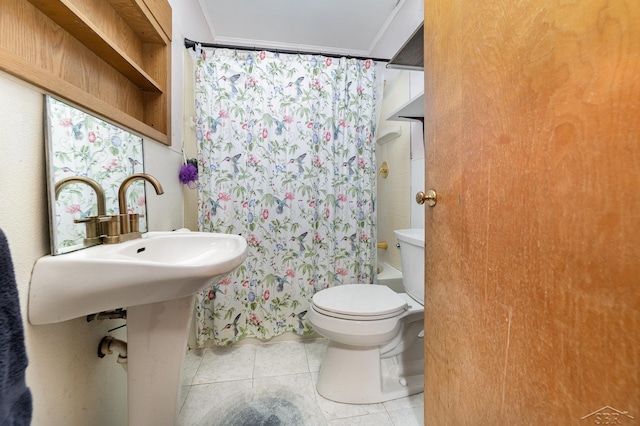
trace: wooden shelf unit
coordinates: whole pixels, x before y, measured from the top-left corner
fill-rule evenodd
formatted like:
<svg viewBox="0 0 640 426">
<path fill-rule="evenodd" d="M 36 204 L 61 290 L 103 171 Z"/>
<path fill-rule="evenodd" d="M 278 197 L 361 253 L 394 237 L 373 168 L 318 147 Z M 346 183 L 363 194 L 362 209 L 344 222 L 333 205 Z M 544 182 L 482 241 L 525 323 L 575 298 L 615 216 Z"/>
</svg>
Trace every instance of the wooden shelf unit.
<svg viewBox="0 0 640 426">
<path fill-rule="evenodd" d="M 0 16 L 0 69 L 84 108 L 133 131 L 165 144 L 170 145 L 171 8 L 166 0 L 0 0 L 3 12 Z"/>
</svg>

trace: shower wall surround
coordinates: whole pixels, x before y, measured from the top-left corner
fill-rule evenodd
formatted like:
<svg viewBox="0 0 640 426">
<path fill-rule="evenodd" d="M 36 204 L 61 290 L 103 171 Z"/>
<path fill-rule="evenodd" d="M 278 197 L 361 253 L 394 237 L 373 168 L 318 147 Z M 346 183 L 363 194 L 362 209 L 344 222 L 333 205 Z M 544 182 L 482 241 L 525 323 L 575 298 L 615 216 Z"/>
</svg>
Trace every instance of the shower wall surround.
<svg viewBox="0 0 640 426">
<path fill-rule="evenodd" d="M 425 206 L 418 204 L 414 201 L 414 197 L 417 192 L 426 190 L 425 183 L 425 152 L 424 129 L 424 124 L 418 121 L 414 121 L 410 123 L 411 129 L 411 189 L 410 204 L 411 228 L 425 228 Z M 424 92 L 424 72 L 418 71 L 413 71 L 408 73 L 410 74 L 410 100 Z"/>
<path fill-rule="evenodd" d="M 397 269 L 401 269 L 399 250 L 395 246 L 396 240 L 393 234 L 394 229 L 409 229 L 410 219 L 410 123 L 406 122 L 386 121 L 387 116 L 410 99 L 409 71 L 385 70 L 385 86 L 382 101 L 382 108 L 379 125 L 380 135 L 384 134 L 390 129 L 400 129 L 400 136 L 386 143 L 378 143 L 376 154 L 378 169 L 384 160 L 389 164 L 389 175 L 385 180 L 379 175 L 377 181 L 377 194 L 378 200 L 377 219 L 377 231 L 378 241 L 385 241 L 389 243 L 386 250 L 378 249 L 378 262 L 388 263 Z"/>
</svg>

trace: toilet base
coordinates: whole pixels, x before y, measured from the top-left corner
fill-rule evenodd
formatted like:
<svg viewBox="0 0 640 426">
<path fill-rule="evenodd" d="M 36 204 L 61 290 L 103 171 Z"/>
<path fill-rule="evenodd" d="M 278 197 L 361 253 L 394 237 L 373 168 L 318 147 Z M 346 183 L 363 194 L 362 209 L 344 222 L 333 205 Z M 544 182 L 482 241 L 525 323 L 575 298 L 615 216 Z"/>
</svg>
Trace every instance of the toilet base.
<svg viewBox="0 0 640 426">
<path fill-rule="evenodd" d="M 424 358 L 423 339 L 417 338 L 410 348 L 398 355 L 385 358 L 381 357 L 380 347 L 360 347 L 345 345 L 330 340 L 325 354 L 318 377 L 317 388 L 319 394 L 325 398 L 341 403 L 362 404 L 377 403 L 408 396 L 422 392 L 424 388 Z"/>
</svg>

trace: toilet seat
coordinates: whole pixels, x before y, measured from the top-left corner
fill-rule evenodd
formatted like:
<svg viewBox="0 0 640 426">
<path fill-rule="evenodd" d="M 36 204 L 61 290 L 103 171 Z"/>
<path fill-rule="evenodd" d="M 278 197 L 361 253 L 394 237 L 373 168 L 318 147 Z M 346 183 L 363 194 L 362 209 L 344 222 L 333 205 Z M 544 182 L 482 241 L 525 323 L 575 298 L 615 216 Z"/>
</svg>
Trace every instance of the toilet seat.
<svg viewBox="0 0 640 426">
<path fill-rule="evenodd" d="M 312 299 L 313 308 L 321 314 L 336 318 L 360 321 L 373 321 L 391 318 L 402 315 L 410 308 L 409 303 L 388 287 L 365 284 L 351 284 L 328 288 L 315 294 Z"/>
</svg>

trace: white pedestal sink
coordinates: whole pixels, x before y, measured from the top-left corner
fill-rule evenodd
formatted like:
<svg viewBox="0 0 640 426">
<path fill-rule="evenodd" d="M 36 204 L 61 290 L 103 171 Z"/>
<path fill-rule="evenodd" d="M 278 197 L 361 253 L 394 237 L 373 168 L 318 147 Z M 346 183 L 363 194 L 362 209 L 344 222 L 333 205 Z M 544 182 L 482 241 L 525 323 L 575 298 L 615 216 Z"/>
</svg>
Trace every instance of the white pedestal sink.
<svg viewBox="0 0 640 426">
<path fill-rule="evenodd" d="M 193 307 L 193 294 L 217 282 L 240 265 L 246 257 L 247 245 L 245 239 L 236 235 L 193 232 L 149 232 L 139 239 L 119 244 L 96 246 L 63 255 L 42 257 L 36 262 L 32 275 L 29 298 L 29 321 L 35 325 L 59 322 L 95 313 L 125 307 L 127 311 L 128 385 L 129 425 L 172 425 L 176 423 L 181 370 L 186 349 L 187 330 Z"/>
</svg>

